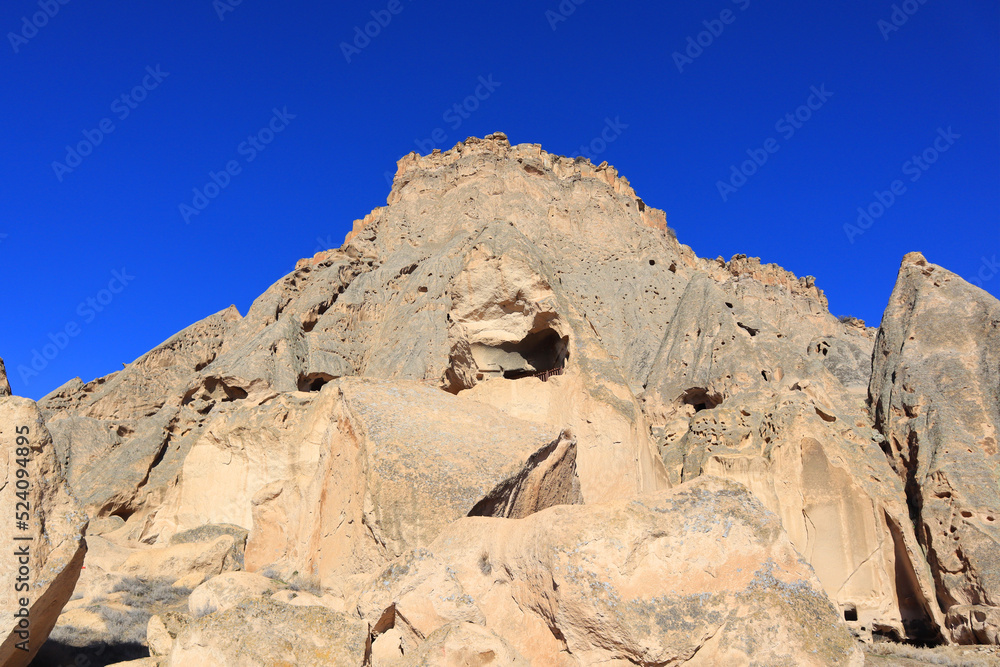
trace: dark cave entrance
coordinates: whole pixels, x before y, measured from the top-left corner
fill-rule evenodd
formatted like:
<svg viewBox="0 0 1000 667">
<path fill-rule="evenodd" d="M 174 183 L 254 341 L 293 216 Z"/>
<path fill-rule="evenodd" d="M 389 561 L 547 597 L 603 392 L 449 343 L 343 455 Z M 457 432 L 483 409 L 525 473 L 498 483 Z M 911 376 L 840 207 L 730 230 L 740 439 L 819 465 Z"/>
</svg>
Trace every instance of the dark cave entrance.
<svg viewBox="0 0 1000 667">
<path fill-rule="evenodd" d="M 503 377 L 507 379 L 516 379 L 535 376 L 555 374 L 564 369 L 569 356 L 569 336 L 560 336 L 554 329 L 545 329 L 538 332 L 530 333 L 518 343 L 504 343 L 498 347 L 504 354 Z M 505 367 L 513 360 L 510 368 Z"/>
<path fill-rule="evenodd" d="M 709 393 L 707 389 L 699 387 L 694 387 L 687 390 L 681 395 L 680 400 L 682 404 L 692 406 L 696 412 L 717 407 L 722 404 L 723 400 L 719 394 L 715 394 Z"/>
</svg>

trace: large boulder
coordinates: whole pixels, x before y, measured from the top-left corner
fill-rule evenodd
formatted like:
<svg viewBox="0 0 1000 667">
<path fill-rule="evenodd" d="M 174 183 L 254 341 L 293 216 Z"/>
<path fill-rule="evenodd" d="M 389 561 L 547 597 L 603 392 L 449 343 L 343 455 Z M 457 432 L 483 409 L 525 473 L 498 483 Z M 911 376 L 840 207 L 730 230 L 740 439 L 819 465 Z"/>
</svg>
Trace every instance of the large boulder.
<svg viewBox="0 0 1000 667">
<path fill-rule="evenodd" d="M 451 525 L 429 546 L 409 552 L 376 577 L 357 601 L 358 612 L 371 623 L 376 636 L 394 629 L 402 637 L 404 654 L 413 652 L 439 629 L 451 623 L 469 622 L 485 625 L 535 665 L 644 664 L 730 664 L 861 665 L 863 660 L 848 630 L 809 567 L 791 546 L 778 518 L 763 507 L 744 487 L 725 480 L 703 477 L 674 489 L 614 503 L 553 507 L 523 519 L 465 518 Z"/>
<path fill-rule="evenodd" d="M 348 667 L 366 667 L 370 651 L 369 627 L 366 623 L 337 612 L 314 606 L 305 607 L 285 605 L 267 598 L 247 599 L 231 609 L 214 613 L 192 622 L 179 632 L 164 663 L 165 667 L 227 667 L 231 665 L 262 667 L 273 665 L 296 665 L 302 667 L 325 667 L 329 665 Z"/>
<path fill-rule="evenodd" d="M 1000 607 L 1000 415 L 1000 301 L 939 266 L 931 264 L 919 253 L 910 253 L 904 259 L 877 338 L 870 389 L 876 425 L 885 436 L 884 450 L 904 485 L 909 511 L 935 577 L 937 598 L 946 613 L 956 606 Z M 971 634 L 962 630 L 952 634 L 955 641 L 967 641 Z"/>
<path fill-rule="evenodd" d="M 0 491 L 0 510 L 4 519 L 0 523 L 0 540 L 4 544 L 0 581 L 4 594 L 0 598 L 0 615 L 3 619 L 4 640 L 0 648 L 0 666 L 19 667 L 28 664 L 48 637 L 62 609 L 73 593 L 86 553 L 85 533 L 87 519 L 68 490 L 54 447 L 39 410 L 33 401 L 18 397 L 0 397 L 0 445 L 3 449 Z"/>
</svg>

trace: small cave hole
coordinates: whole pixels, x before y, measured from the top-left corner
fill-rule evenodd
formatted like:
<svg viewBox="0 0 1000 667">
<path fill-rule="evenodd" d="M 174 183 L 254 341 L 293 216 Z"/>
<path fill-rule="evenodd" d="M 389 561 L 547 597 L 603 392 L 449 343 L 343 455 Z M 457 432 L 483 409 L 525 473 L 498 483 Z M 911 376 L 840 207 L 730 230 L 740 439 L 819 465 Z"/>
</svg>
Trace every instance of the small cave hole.
<svg viewBox="0 0 1000 667">
<path fill-rule="evenodd" d="M 961 516 L 964 518 L 968 518 L 972 517 L 972 513 L 970 511 L 964 510 L 962 511 L 961 512 Z"/>
<path fill-rule="evenodd" d="M 298 390 L 305 392 L 319 392 L 325 384 L 336 378 L 326 373 L 317 372 L 306 374 L 300 377 L 298 383 Z"/>
<path fill-rule="evenodd" d="M 655 262 L 656 263 L 654 259 L 650 259 L 649 261 L 649 265 L 651 266 L 655 266 Z"/>
<path fill-rule="evenodd" d="M 712 409 L 722 404 L 722 397 L 717 394 L 710 394 L 705 388 L 693 387 L 684 392 L 680 398 L 682 404 L 688 405 L 693 407 L 695 412 L 699 412 L 708 409 Z"/>
<path fill-rule="evenodd" d="M 569 356 L 569 336 L 560 336 L 555 330 L 547 328 L 527 335 L 524 339 L 516 343 L 505 343 L 499 346 L 507 361 L 520 360 L 516 367 L 504 368 L 503 377 L 507 379 L 518 379 L 528 377 L 538 377 L 544 381 L 553 375 L 562 374 Z"/>
<path fill-rule="evenodd" d="M 134 513 L 133 509 L 129 507 L 122 507 L 115 510 L 108 515 L 109 516 L 122 518 L 126 523 Z"/>
<path fill-rule="evenodd" d="M 853 622 L 858 620 L 858 615 L 857 610 L 855 604 L 849 603 L 844 606 L 843 612 L 845 621 Z"/>
<path fill-rule="evenodd" d="M 738 326 L 748 332 L 751 337 L 756 336 L 760 329 L 758 328 L 751 327 L 741 322 L 737 322 Z"/>
</svg>

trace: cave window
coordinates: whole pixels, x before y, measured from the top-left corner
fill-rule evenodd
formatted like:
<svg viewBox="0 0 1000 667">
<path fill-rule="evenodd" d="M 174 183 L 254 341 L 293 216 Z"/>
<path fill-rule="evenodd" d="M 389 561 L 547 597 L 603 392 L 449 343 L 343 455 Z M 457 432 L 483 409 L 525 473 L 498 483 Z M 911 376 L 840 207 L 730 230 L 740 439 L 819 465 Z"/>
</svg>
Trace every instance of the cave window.
<svg viewBox="0 0 1000 667">
<path fill-rule="evenodd" d="M 298 390 L 305 392 L 319 392 L 325 384 L 334 379 L 334 376 L 320 372 L 315 373 L 311 373 L 301 376 L 298 382 Z"/>
<path fill-rule="evenodd" d="M 569 336 L 560 336 L 555 330 L 546 328 L 540 331 L 528 334 L 524 339 L 515 343 L 505 343 L 499 347 L 506 353 L 515 355 L 523 359 L 525 363 L 518 368 L 512 369 L 504 369 L 503 377 L 507 379 L 517 379 L 527 377 L 538 376 L 544 380 L 553 375 L 558 374 L 565 368 L 569 355 Z"/>
<path fill-rule="evenodd" d="M 843 609 L 844 619 L 846 621 L 858 621 L 858 616 L 856 606 L 853 604 L 848 603 Z"/>
<path fill-rule="evenodd" d="M 699 412 L 708 409 L 712 409 L 722 404 L 722 397 L 717 394 L 710 394 L 705 388 L 695 387 L 689 389 L 682 394 L 681 399 L 682 403 L 693 407 L 695 412 Z"/>
</svg>

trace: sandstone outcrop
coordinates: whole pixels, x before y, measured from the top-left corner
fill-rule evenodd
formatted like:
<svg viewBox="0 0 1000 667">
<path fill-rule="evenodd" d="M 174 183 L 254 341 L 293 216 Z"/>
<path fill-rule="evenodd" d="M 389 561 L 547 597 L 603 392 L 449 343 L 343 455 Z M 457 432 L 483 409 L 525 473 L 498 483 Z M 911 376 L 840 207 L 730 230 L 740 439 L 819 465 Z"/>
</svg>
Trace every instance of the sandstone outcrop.
<svg viewBox="0 0 1000 667">
<path fill-rule="evenodd" d="M 911 516 L 935 577 L 937 599 L 951 620 L 951 608 L 971 606 L 986 607 L 975 613 L 995 618 L 1000 609 L 1000 458 L 998 447 L 1000 420 L 1000 301 L 914 252 L 905 256 L 876 341 L 870 392 L 877 427 L 885 435 L 884 450 L 903 483 Z M 960 628 L 953 639 L 960 641 L 971 635 Z"/>
<path fill-rule="evenodd" d="M 190 624 L 177 635 L 165 664 L 169 667 L 227 667 L 231 665 L 265 666 L 286 664 L 307 667 L 323 667 L 335 665 L 366 667 L 370 653 L 369 627 L 366 623 L 320 607 L 303 607 L 284 605 L 265 598 L 247 600 L 228 610 L 211 614 Z"/>
<path fill-rule="evenodd" d="M 275 623 L 294 636 L 297 622 L 359 638 L 370 622 L 375 640 L 343 658 L 385 664 L 594 664 L 858 662 L 844 628 L 862 639 L 939 643 L 996 642 L 998 485 L 998 301 L 917 255 L 907 256 L 880 330 L 832 314 L 817 281 L 743 255 L 705 260 L 677 241 L 661 211 L 648 206 L 610 165 L 551 155 L 532 143 L 513 146 L 499 133 L 431 154 L 402 157 L 387 203 L 355 222 L 343 245 L 300 261 L 241 314 L 232 306 L 184 329 L 118 372 L 88 383 L 72 379 L 39 402 L 68 485 L 93 519 L 93 540 L 72 610 L 79 615 L 132 579 L 155 577 L 166 591 L 201 591 L 168 610 L 118 610 L 149 621 L 148 647 L 162 660 L 225 661 L 255 652 L 274 660 L 319 660 L 234 629 Z M 708 507 L 735 515 L 729 533 L 704 517 Z"/>
<path fill-rule="evenodd" d="M 358 602 L 359 612 L 369 621 L 376 636 L 391 629 L 403 630 L 404 653 L 448 623 L 480 623 L 509 641 L 533 665 L 658 664 L 731 664 L 862 665 L 863 659 L 812 572 L 790 544 L 779 520 L 739 484 L 705 477 L 667 491 L 617 503 L 554 507 L 518 521 L 468 518 L 452 524 L 433 544 L 403 556 L 374 580 Z M 799 632 L 806 625 L 817 632 Z"/>
<path fill-rule="evenodd" d="M 0 524 L 0 536 L 5 552 L 0 569 L 0 580 L 4 593 L 0 598 L 0 615 L 3 619 L 3 642 L 0 646 L 0 666 L 21 667 L 28 664 L 48 637 L 63 607 L 72 594 L 86 553 L 85 533 L 87 518 L 68 489 L 51 439 L 35 402 L 18 397 L 0 396 L 0 442 L 3 448 L 3 469 L 0 487 L 0 505 L 4 519 Z"/>
</svg>

